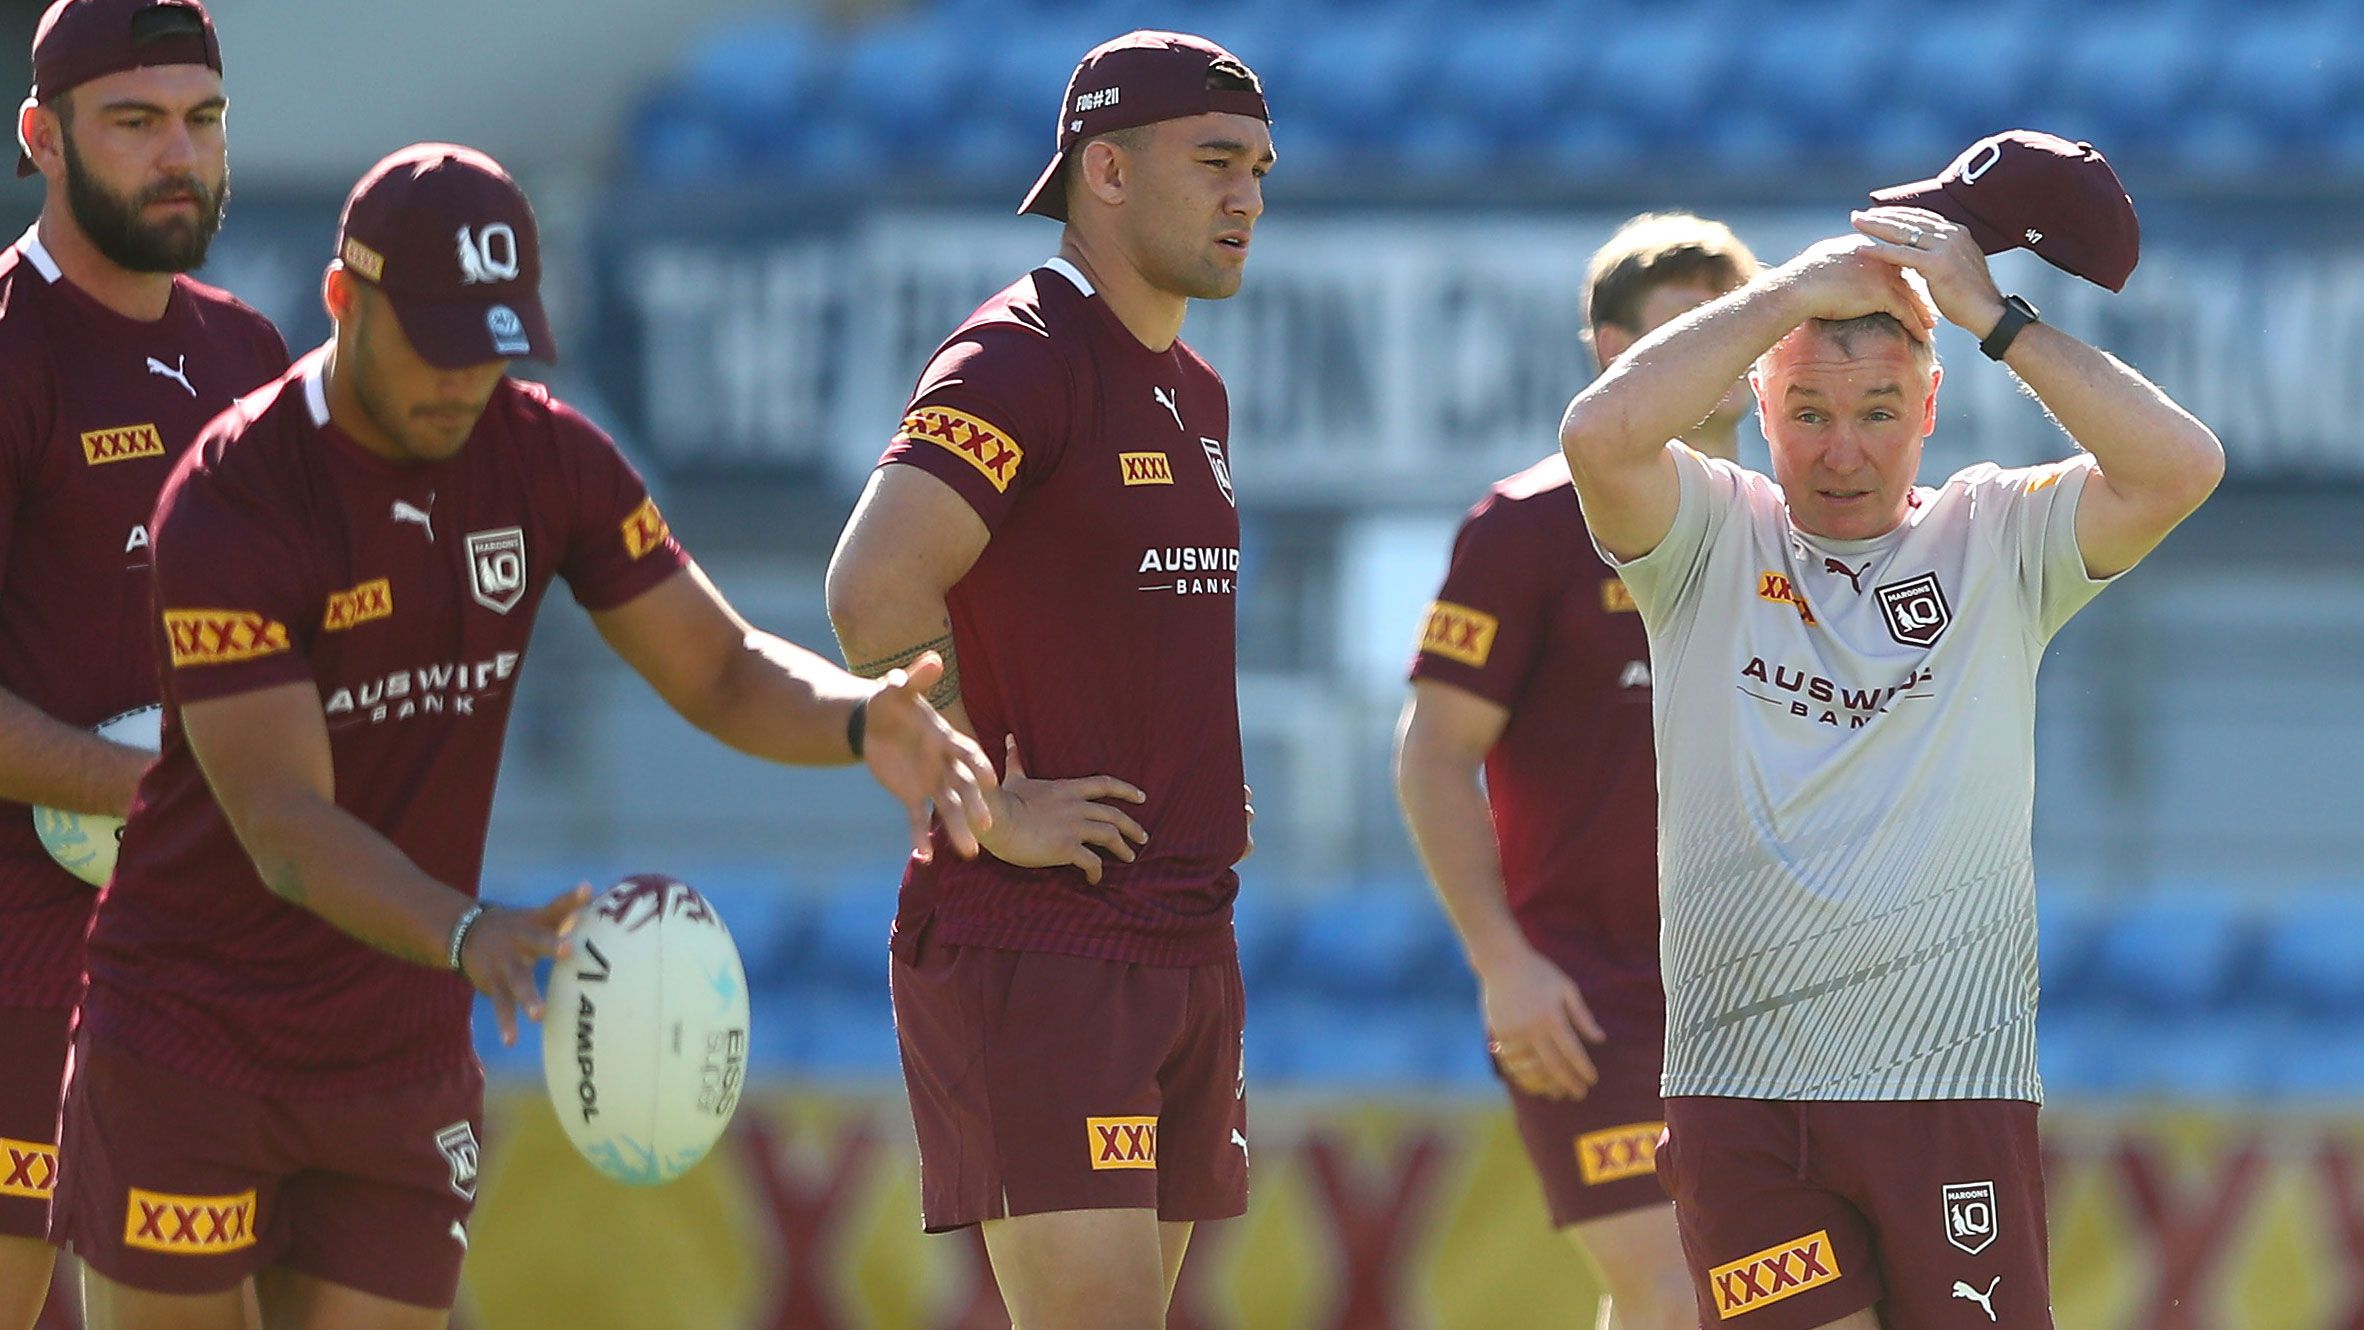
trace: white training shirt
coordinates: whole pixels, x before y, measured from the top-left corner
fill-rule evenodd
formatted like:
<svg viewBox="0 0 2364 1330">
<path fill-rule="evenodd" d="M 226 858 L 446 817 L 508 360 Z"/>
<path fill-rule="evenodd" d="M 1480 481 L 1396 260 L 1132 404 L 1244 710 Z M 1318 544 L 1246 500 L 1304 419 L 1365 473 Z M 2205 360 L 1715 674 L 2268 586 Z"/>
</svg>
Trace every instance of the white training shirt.
<svg viewBox="0 0 2364 1330">
<path fill-rule="evenodd" d="M 2031 841 L 2035 681 L 2045 642 L 2105 584 L 2087 575 L 2073 526 L 2079 495 L 2095 467 L 2090 456 L 2023 470 L 1974 465 L 1935 488 L 1919 487 L 1901 527 L 1873 540 L 1828 540 L 1797 529 L 1772 478 L 1676 445 L 1681 501 L 1670 533 L 1648 556 L 1618 564 L 1649 629 L 1660 790 L 1661 950 L 1668 1005 L 1663 1093 L 1794 1100 L 2041 1099 L 2034 1040 L 2037 976 Z"/>
</svg>

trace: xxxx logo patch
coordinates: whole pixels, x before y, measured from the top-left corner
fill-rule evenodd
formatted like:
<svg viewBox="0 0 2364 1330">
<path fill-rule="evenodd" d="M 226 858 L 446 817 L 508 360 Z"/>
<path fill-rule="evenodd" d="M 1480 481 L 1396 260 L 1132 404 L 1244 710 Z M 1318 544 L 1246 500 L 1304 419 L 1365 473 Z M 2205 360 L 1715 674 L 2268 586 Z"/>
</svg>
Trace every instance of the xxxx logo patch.
<svg viewBox="0 0 2364 1330">
<path fill-rule="evenodd" d="M 1128 487 L 1147 485 L 1170 485 L 1174 483 L 1169 456 L 1162 452 L 1123 452 L 1118 454 L 1123 484 Z"/>
<path fill-rule="evenodd" d="M 1842 1275 L 1826 1229 L 1764 1250 L 1710 1271 L 1710 1283 L 1715 1293 L 1719 1319 L 1727 1319 L 1750 1312 L 1837 1280 Z"/>
<path fill-rule="evenodd" d="M 132 1248 L 174 1255 L 216 1255 L 241 1250 L 255 1244 L 255 1190 L 229 1196 L 196 1196 L 165 1194 L 132 1187 L 128 1193 L 124 1240 Z"/>
<path fill-rule="evenodd" d="M 1155 1169 L 1157 1165 L 1157 1118 L 1153 1116 L 1093 1117 L 1086 1120 L 1093 1170 L 1125 1169 Z"/>
<path fill-rule="evenodd" d="M 55 1148 L 47 1144 L 0 1137 L 0 1196 L 40 1200 L 48 1198 L 54 1191 L 57 1169 Z"/>
<path fill-rule="evenodd" d="M 1497 617 L 1472 608 L 1440 600 L 1432 603 L 1422 637 L 1421 650 L 1474 667 L 1482 667 L 1487 663 L 1499 626 Z"/>
<path fill-rule="evenodd" d="M 1023 449 L 1004 432 L 985 420 L 951 408 L 922 407 L 905 416 L 896 441 L 910 440 L 931 443 L 958 456 L 984 476 L 997 492 L 1007 492 L 1023 459 Z"/>
<path fill-rule="evenodd" d="M 1772 602 L 1788 604 L 1794 607 L 1806 625 L 1813 626 L 1818 621 L 1803 596 L 1797 591 L 1790 578 L 1782 573 L 1766 571 L 1760 574 L 1758 594 L 1761 599 Z"/>
<path fill-rule="evenodd" d="M 283 652 L 291 647 L 287 627 L 254 612 L 222 609 L 166 610 L 164 619 L 168 634 L 171 662 L 176 667 L 235 663 Z"/>
<path fill-rule="evenodd" d="M 324 631 L 334 632 L 348 630 L 360 624 L 390 617 L 393 611 L 389 578 L 379 578 L 362 583 L 351 589 L 331 594 L 327 602 L 322 625 Z"/>
<path fill-rule="evenodd" d="M 130 459 L 163 456 L 166 450 L 160 433 L 154 423 L 129 426 L 82 433 L 79 437 L 88 464 L 93 466 Z"/>
<path fill-rule="evenodd" d="M 1575 1144 L 1582 1181 L 1590 1187 L 1654 1172 L 1657 1142 L 1664 1129 L 1662 1122 L 1648 1122 L 1600 1130 L 1579 1136 Z"/>
<path fill-rule="evenodd" d="M 629 556 L 636 560 L 662 545 L 670 536 L 669 526 L 652 498 L 643 501 L 621 524 L 623 542 Z"/>
</svg>

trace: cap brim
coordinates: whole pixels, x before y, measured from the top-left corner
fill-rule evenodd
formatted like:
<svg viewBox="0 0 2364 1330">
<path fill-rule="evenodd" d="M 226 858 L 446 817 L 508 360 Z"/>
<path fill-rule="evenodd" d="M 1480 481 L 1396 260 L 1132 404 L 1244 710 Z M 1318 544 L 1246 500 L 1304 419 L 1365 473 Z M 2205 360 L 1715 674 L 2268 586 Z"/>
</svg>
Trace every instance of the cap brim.
<svg viewBox="0 0 2364 1330">
<path fill-rule="evenodd" d="M 1060 179 L 1064 158 L 1063 150 L 1054 155 L 1025 197 L 1018 211 L 1020 215 L 1040 215 L 1064 222 L 1068 220 L 1064 192 Z"/>
<path fill-rule="evenodd" d="M 1946 188 L 1941 180 L 1931 179 L 1874 191 L 1869 198 L 1880 204 L 1925 208 L 1965 227 L 1980 246 L 1983 252 L 1990 255 L 2022 247 L 2021 238 L 1997 230 L 1969 211 Z"/>
<path fill-rule="evenodd" d="M 462 369 L 498 360 L 525 359 L 555 366 L 558 349 L 538 293 L 511 298 L 458 301 L 433 300 L 385 292 L 404 333 L 423 360 L 439 369 Z M 499 315 L 502 310 L 514 317 L 514 325 Z"/>
</svg>

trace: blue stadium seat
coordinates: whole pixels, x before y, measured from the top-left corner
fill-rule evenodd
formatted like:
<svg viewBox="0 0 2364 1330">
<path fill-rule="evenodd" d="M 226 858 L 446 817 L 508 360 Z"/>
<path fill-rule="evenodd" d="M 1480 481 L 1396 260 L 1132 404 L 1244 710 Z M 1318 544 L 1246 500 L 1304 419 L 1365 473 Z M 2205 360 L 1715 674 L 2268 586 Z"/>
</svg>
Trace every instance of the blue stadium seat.
<svg viewBox="0 0 2364 1330">
<path fill-rule="evenodd" d="M 2278 1023 L 2269 1038 L 2261 1039 L 2265 1085 L 2276 1098 L 2304 1102 L 2334 1102 L 2350 1110 L 2355 1099 L 2364 1095 L 2364 1041 L 2356 1038 L 2353 1018 L 2341 1020 L 2303 1020 Z"/>
<path fill-rule="evenodd" d="M 1298 932 L 1294 958 L 1300 981 L 1311 990 L 1348 998 L 1419 993 L 1432 983 L 1439 969 L 1453 961 L 1448 927 L 1434 901 L 1420 884 L 1402 880 L 1371 880 L 1329 893 L 1310 902 Z"/>
<path fill-rule="evenodd" d="M 1260 995 L 1290 987 L 1293 977 L 1291 960 L 1301 913 L 1296 900 L 1265 883 L 1248 881 L 1234 900 L 1233 921 L 1245 986 L 1251 1003 L 1251 1020 Z"/>
<path fill-rule="evenodd" d="M 2192 1015 L 2184 1018 L 2158 1017 L 2130 1022 L 2121 1029 L 2115 1092 L 2140 1096 L 2226 1100 L 2256 1096 L 2267 1083 L 2272 1057 L 2268 1042 L 2271 1026 L 2249 1013 Z"/>
<path fill-rule="evenodd" d="M 2095 959 L 2112 908 L 2108 901 L 2088 891 L 2038 891 L 2038 949 L 2042 1002 L 2046 1011 L 2083 1002 L 2097 992 Z"/>
<path fill-rule="evenodd" d="M 2364 1016 L 2364 885 L 2291 896 L 2279 901 L 2263 938 L 2259 970 L 2260 986 L 2264 993 L 2301 1011 L 2328 1018 Z"/>
<path fill-rule="evenodd" d="M 2093 1097 L 2122 1093 L 2126 1089 L 2130 1070 L 2127 1052 L 2136 1036 L 2137 1023 L 2125 1016 L 2090 1006 L 2059 1008 L 2047 1003 L 2039 1009 L 2038 1046 L 2040 1069 L 2048 1095 Z"/>
<path fill-rule="evenodd" d="M 811 944 L 804 958 L 804 982 L 852 994 L 874 991 L 884 1002 L 889 972 L 888 940 L 895 909 L 893 893 L 866 878 L 830 889 L 819 904 L 812 921 Z"/>
<path fill-rule="evenodd" d="M 891 1002 L 885 983 L 879 983 L 869 995 L 842 993 L 817 995 L 797 1007 L 789 1018 L 803 1023 L 795 1035 L 799 1073 L 817 1078 L 864 1081 L 892 1079 L 900 1066 Z"/>
<path fill-rule="evenodd" d="M 2187 1015 L 2219 1007 L 2234 995 L 2253 951 L 2255 917 L 2232 892 L 2174 889 L 2148 893 L 2129 900 L 2106 927 L 2095 954 L 2096 979 L 2121 1006 L 2136 1012 Z"/>
</svg>

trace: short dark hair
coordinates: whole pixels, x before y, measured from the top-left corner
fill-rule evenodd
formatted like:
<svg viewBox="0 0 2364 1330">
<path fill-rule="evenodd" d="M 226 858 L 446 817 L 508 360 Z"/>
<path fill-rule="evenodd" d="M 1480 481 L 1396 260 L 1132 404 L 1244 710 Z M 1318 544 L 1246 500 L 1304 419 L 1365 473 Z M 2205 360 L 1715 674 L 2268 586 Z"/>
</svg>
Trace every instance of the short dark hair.
<svg viewBox="0 0 2364 1330">
<path fill-rule="evenodd" d="M 1723 223 L 1684 212 L 1656 212 L 1629 218 L 1594 255 L 1589 266 L 1585 314 L 1588 331 L 1608 324 L 1640 334 L 1640 309 L 1654 290 L 1667 285 L 1696 282 L 1720 292 L 1734 289 L 1751 279 L 1761 267 L 1754 253 Z"/>
</svg>

